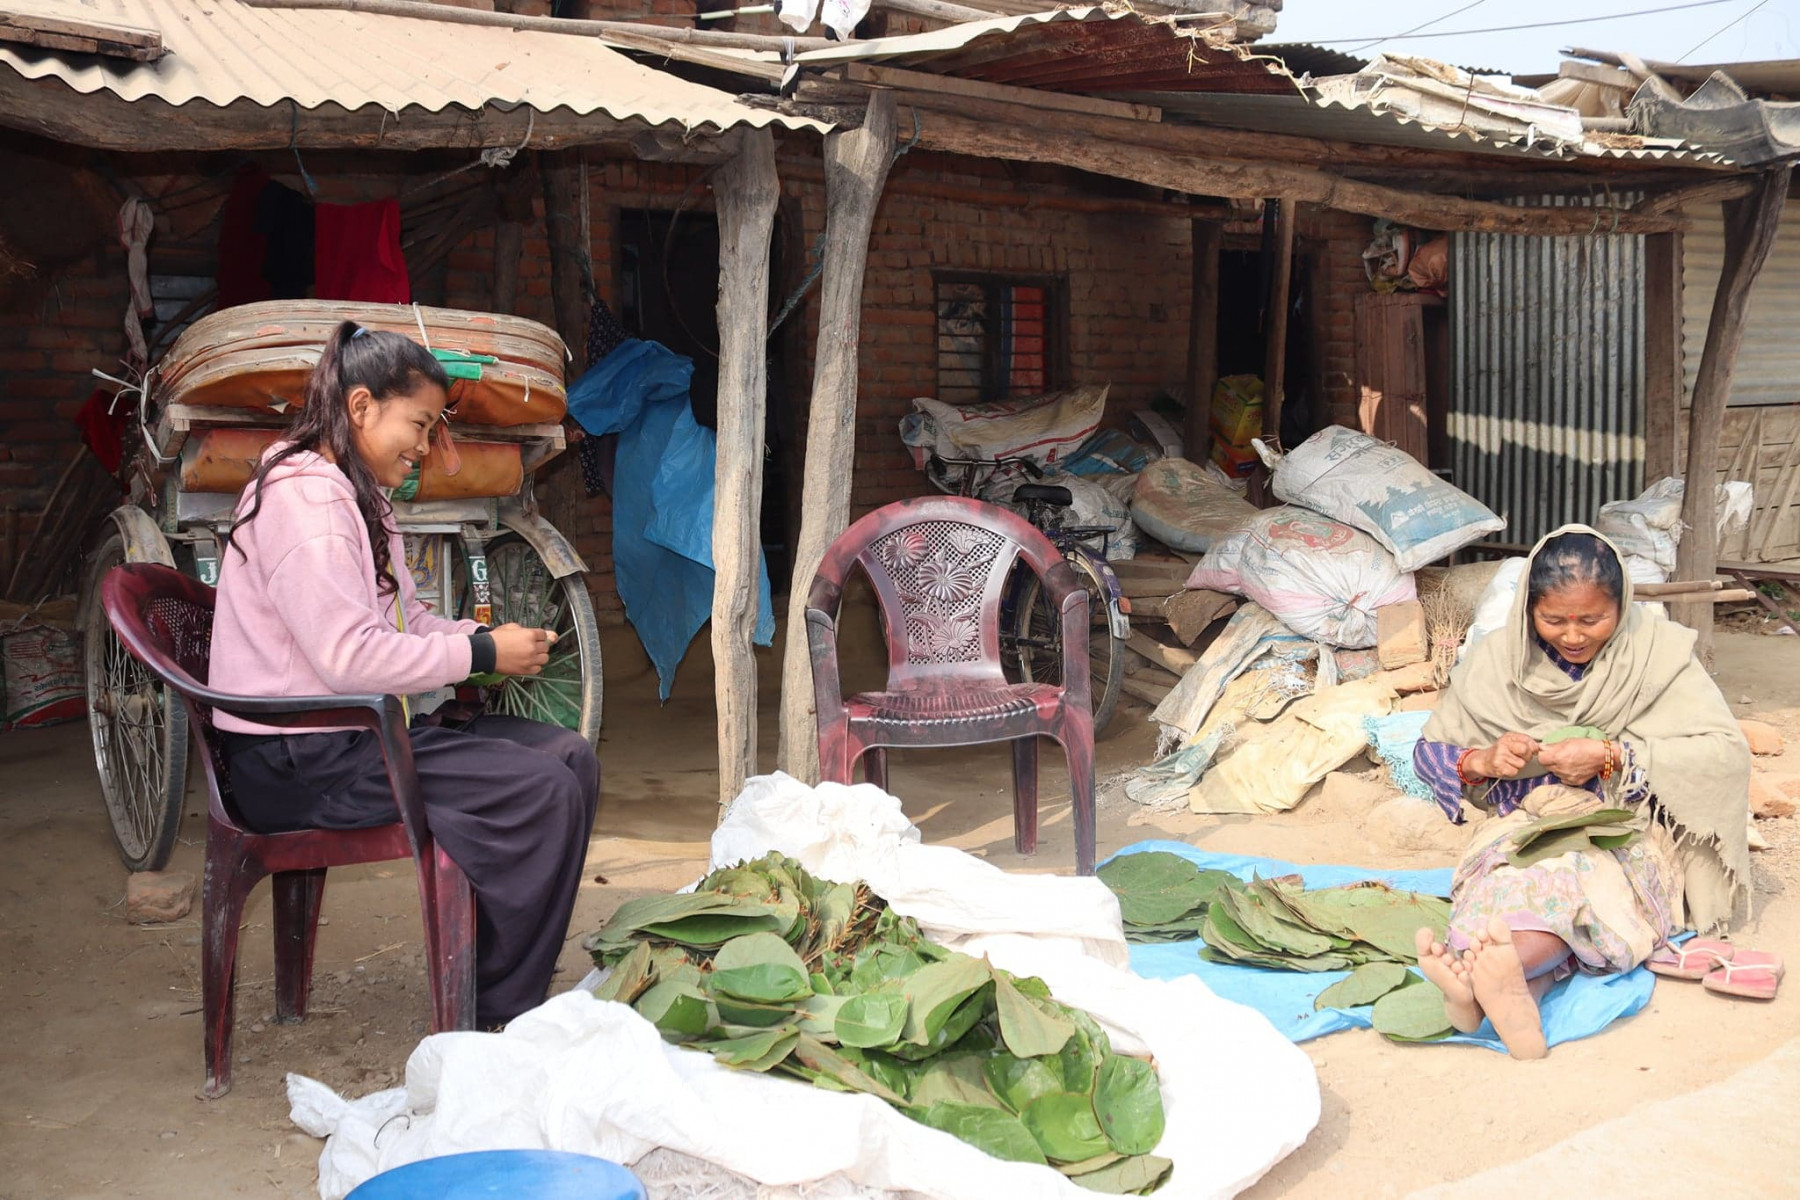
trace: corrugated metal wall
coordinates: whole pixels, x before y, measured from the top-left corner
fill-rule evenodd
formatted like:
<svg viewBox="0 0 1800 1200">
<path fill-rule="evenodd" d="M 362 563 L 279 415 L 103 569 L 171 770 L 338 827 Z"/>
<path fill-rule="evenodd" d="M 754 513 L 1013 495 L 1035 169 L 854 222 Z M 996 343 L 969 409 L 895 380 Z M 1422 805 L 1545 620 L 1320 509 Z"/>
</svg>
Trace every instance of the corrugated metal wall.
<svg viewBox="0 0 1800 1200">
<path fill-rule="evenodd" d="M 1458 233 L 1453 236 L 1450 300 L 1452 392 L 1449 424 L 1454 482 L 1509 520 L 1501 540 L 1530 542 L 1569 521 L 1592 522 L 1601 503 L 1635 495 L 1642 485 L 1644 451 L 1643 238 L 1617 235 L 1553 238 Z M 1580 203 L 1547 198 L 1539 203 Z"/>
<path fill-rule="evenodd" d="M 1800 339 L 1795 332 L 1795 318 L 1800 315 L 1800 220 L 1783 220 L 1774 245 L 1751 291 L 1743 339 L 1734 367 L 1729 405 L 1736 406 L 1800 403 Z M 1698 370 L 1723 259 L 1724 241 L 1722 207 L 1713 203 L 1690 209 L 1693 225 L 1683 236 L 1683 358 L 1686 392 L 1690 396 Z"/>
</svg>

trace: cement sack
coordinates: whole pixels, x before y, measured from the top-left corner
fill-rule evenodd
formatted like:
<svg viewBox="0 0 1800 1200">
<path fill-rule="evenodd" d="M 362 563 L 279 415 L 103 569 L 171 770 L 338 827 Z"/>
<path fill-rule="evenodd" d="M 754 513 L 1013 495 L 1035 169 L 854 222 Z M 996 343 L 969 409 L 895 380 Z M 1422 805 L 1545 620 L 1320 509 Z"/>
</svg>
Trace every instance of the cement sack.
<svg viewBox="0 0 1800 1200">
<path fill-rule="evenodd" d="M 1593 527 L 1610 538 L 1625 556 L 1650 560 L 1668 578 L 1675 572 L 1677 549 L 1683 530 L 1681 515 L 1685 489 L 1683 479 L 1666 477 L 1655 482 L 1633 500 L 1612 502 L 1602 505 Z M 1720 538 L 1747 525 L 1753 513 L 1754 495 L 1750 482 L 1730 481 L 1716 485 L 1716 531 Z"/>
<path fill-rule="evenodd" d="M 942 458 L 1026 458 L 1049 470 L 1058 468 L 1097 430 L 1104 412 L 1109 385 L 1090 385 L 1043 396 L 957 406 L 926 397 L 913 399 L 914 408 L 929 418 L 937 455 Z M 903 424 L 903 438 L 916 439 L 921 433 L 916 428 L 909 432 Z"/>
<path fill-rule="evenodd" d="M 337 1200 L 370 1175 L 426 1157 L 500 1148 L 557 1149 L 596 1155 L 642 1169 L 654 1198 L 705 1195 L 716 1200 L 800 1200 L 813 1197 L 1080 1200 L 1088 1193 L 1048 1167 L 998 1160 L 877 1100 L 723 1066 L 706 1053 L 669 1045 L 629 1006 L 597 1000 L 585 984 L 517 1018 L 501 1033 L 448 1033 L 425 1038 L 407 1061 L 406 1085 L 349 1102 L 315 1081 L 289 1075 L 291 1117 L 303 1130 L 329 1139 L 320 1159 L 320 1195 Z M 714 835 L 713 862 L 717 866 L 779 849 L 826 878 L 864 879 L 898 911 L 917 917 L 929 933 L 1014 973 L 1041 977 L 1060 1000 L 1093 1013 L 1121 1051 L 1155 1057 L 1168 1122 L 1158 1152 L 1174 1160 L 1173 1177 L 1157 1195 L 1170 1200 L 1231 1197 L 1304 1142 L 1320 1116 L 1319 1088 L 1311 1061 L 1254 1009 L 1218 998 L 1194 976 L 1155 982 L 1129 972 L 1116 900 L 1096 879 L 1008 874 L 953 847 L 924 845 L 894 798 L 869 785 L 808 787 L 781 775 L 751 780 Z M 692 1167 L 676 1186 L 658 1186 L 683 1161 Z M 1117 950 L 1099 957 L 1083 948 L 1089 941 Z"/>
<path fill-rule="evenodd" d="M 1133 518 L 1142 530 L 1171 548 L 1203 553 L 1240 530 L 1259 512 L 1243 496 L 1207 473 L 1201 466 L 1180 458 L 1163 458 L 1149 464 L 1140 472 L 1130 505 Z"/>
<path fill-rule="evenodd" d="M 1413 575 L 1399 571 L 1391 554 L 1367 534 L 1303 508 L 1288 506 L 1257 512 L 1243 530 L 1215 546 L 1189 575 L 1187 586 L 1235 593 L 1250 597 L 1302 637 L 1349 649 L 1373 647 L 1377 642 L 1377 608 L 1416 599 Z"/>
<path fill-rule="evenodd" d="M 1352 683 L 1320 688 L 1315 694 L 1299 701 L 1271 723 L 1252 722 L 1238 727 L 1236 747 L 1212 765 L 1188 795 L 1191 811 L 1202 814 L 1263 814 L 1286 811 L 1298 805 L 1311 787 L 1364 751 L 1368 744 L 1366 718 L 1388 716 L 1397 694 L 1385 675 L 1377 675 Z"/>
<path fill-rule="evenodd" d="M 1505 521 L 1475 499 L 1432 473 L 1409 454 L 1373 437 L 1334 425 L 1322 430 L 1273 464 L 1272 491 L 1279 499 L 1311 509 L 1369 534 L 1392 553 L 1399 571 L 1410 572 L 1446 557 L 1466 545 L 1505 528 Z"/>
</svg>

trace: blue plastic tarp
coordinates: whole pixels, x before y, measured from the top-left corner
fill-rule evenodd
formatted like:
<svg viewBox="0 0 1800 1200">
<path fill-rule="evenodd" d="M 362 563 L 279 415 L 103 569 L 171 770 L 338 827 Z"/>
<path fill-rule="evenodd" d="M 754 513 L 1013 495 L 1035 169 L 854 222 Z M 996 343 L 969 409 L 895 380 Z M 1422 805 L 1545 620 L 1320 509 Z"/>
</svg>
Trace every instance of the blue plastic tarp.
<svg viewBox="0 0 1800 1200">
<path fill-rule="evenodd" d="M 1314 1000 L 1326 988 L 1347 976 L 1348 972 L 1294 972 L 1207 961 L 1199 954 L 1201 940 L 1130 947 L 1132 971 L 1145 978 L 1168 979 L 1194 974 L 1219 996 L 1258 1009 L 1291 1041 L 1299 1042 L 1348 1029 L 1371 1026 L 1372 1006 L 1314 1011 Z M 1635 1014 L 1648 1003 L 1656 977 L 1640 966 L 1625 974 L 1600 976 L 1579 973 L 1552 987 L 1540 1004 L 1548 1044 L 1553 1045 L 1594 1035 L 1617 1019 Z M 1376 879 L 1398 889 L 1448 896 L 1452 870 L 1374 871 L 1357 867 L 1295 864 L 1279 860 L 1208 852 L 1180 842 L 1153 839 L 1126 847 L 1120 854 L 1162 851 L 1177 854 L 1204 869 L 1226 870 L 1244 879 L 1299 874 L 1308 887 L 1328 887 Z M 1454 1034 L 1446 1042 L 1478 1045 L 1504 1052 L 1504 1045 L 1486 1022 L 1476 1034 Z"/>
<path fill-rule="evenodd" d="M 589 435 L 619 434 L 613 489 L 613 556 L 616 584 L 625 609 L 657 671 L 661 698 L 669 698 L 677 668 L 698 630 L 710 619 L 715 575 L 712 554 L 716 434 L 695 422 L 688 395 L 693 363 L 654 342 L 628 339 L 586 372 L 569 388 L 568 410 Z M 755 643 L 770 645 L 775 625 L 766 560 L 760 565 Z"/>
</svg>

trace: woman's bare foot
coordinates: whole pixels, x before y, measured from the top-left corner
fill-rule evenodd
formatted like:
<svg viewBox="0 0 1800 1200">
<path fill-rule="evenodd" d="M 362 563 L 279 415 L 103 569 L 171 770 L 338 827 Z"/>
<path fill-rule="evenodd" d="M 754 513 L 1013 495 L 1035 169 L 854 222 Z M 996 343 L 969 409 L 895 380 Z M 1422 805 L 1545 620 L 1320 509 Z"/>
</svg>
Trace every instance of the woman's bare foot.
<svg viewBox="0 0 1800 1200">
<path fill-rule="evenodd" d="M 1476 1001 L 1513 1057 L 1521 1059 L 1538 1059 L 1548 1053 L 1536 998 L 1526 979 L 1519 955 L 1513 944 L 1511 930 L 1501 918 L 1493 917 L 1469 968 L 1469 976 Z"/>
<path fill-rule="evenodd" d="M 1419 966 L 1423 975 L 1443 992 L 1447 1017 L 1459 1032 L 1470 1033 L 1478 1029 L 1483 1021 L 1483 1011 L 1477 1000 L 1465 964 L 1453 957 L 1447 946 L 1435 940 L 1432 929 L 1421 927 L 1415 935 Z"/>
</svg>

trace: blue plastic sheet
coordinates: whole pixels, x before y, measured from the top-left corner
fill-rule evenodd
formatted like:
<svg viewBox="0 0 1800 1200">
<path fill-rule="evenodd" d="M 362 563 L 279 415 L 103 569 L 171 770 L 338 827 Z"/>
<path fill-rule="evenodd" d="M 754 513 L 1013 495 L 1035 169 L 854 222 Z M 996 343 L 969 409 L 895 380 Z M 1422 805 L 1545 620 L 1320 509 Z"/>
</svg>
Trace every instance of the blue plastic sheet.
<svg viewBox="0 0 1800 1200">
<path fill-rule="evenodd" d="M 698 630 L 710 619 L 715 574 L 712 553 L 716 435 L 694 420 L 688 395 L 693 363 L 654 342 L 628 339 L 588 370 L 568 389 L 569 412 L 590 435 L 619 434 L 613 493 L 613 555 L 616 584 L 625 609 L 657 671 L 661 698 L 669 698 L 677 668 Z M 774 637 L 774 619 L 766 560 L 759 568 L 756 644 L 769 645 Z"/>
<path fill-rule="evenodd" d="M 1314 999 L 1326 988 L 1347 976 L 1348 972 L 1294 972 L 1211 962 L 1201 957 L 1199 940 L 1130 947 L 1132 971 L 1146 978 L 1167 979 L 1194 974 L 1219 996 L 1258 1009 L 1291 1041 L 1300 1042 L 1339 1031 L 1371 1026 L 1372 1006 L 1314 1011 Z M 1549 1046 L 1594 1035 L 1617 1019 L 1635 1014 L 1648 1003 L 1656 977 L 1640 966 L 1625 974 L 1602 976 L 1578 974 L 1552 987 L 1540 1005 Z M 1226 870 L 1244 879 L 1299 874 L 1308 887 L 1326 887 L 1377 879 L 1395 888 L 1448 896 L 1452 870 L 1376 871 L 1355 867 L 1318 865 L 1304 866 L 1273 859 L 1210 853 L 1180 842 L 1153 839 L 1126 847 L 1120 854 L 1163 851 L 1180 855 L 1203 869 Z M 1455 1034 L 1445 1042 L 1472 1044 L 1503 1052 L 1505 1048 L 1488 1023 L 1473 1035 Z"/>
</svg>

